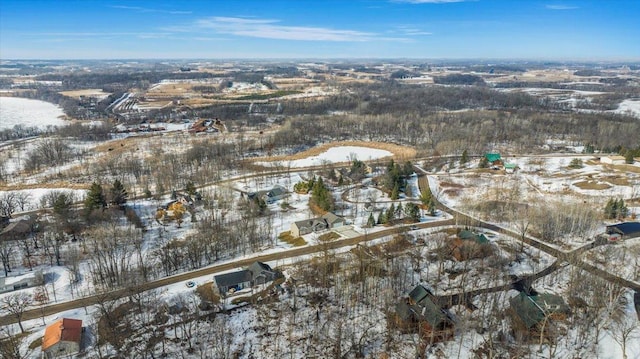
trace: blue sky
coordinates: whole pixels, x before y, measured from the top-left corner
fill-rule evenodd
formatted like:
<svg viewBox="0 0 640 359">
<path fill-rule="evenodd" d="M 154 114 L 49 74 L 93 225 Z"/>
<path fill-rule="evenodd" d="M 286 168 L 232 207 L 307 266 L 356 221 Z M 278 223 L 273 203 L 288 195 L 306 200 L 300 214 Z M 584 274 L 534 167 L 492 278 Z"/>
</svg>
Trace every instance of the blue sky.
<svg viewBox="0 0 640 359">
<path fill-rule="evenodd" d="M 120 59 L 143 58 L 444 58 L 630 60 L 640 60 L 640 0 L 403 0 L 292 0 L 284 1 L 254 0 L 186 1 L 0 0 L 0 59 Z"/>
</svg>

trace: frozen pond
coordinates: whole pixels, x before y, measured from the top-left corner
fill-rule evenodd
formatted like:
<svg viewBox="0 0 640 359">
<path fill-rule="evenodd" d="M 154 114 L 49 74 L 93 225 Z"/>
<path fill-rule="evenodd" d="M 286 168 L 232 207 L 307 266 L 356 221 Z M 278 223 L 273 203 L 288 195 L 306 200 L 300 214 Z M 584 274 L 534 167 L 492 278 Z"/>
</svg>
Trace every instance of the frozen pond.
<svg viewBox="0 0 640 359">
<path fill-rule="evenodd" d="M 49 125 L 60 126 L 66 123 L 59 116 L 65 116 L 61 108 L 53 104 L 44 101 L 12 97 L 8 97 L 0 96 L 0 130 L 11 129 L 16 125 L 20 124 L 26 127 L 35 127 L 44 128 Z"/>
</svg>

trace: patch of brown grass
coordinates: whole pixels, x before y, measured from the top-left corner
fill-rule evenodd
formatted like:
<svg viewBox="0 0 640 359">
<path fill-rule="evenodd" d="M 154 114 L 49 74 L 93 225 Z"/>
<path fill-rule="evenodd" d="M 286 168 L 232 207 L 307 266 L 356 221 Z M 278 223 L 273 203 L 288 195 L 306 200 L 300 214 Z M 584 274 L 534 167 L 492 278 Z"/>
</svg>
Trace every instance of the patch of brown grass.
<svg viewBox="0 0 640 359">
<path fill-rule="evenodd" d="M 602 180 L 614 185 L 623 186 L 628 186 L 631 184 L 630 183 L 626 177 L 618 176 L 605 176 L 607 177 L 602 177 Z"/>
<path fill-rule="evenodd" d="M 451 182 L 444 181 L 440 182 L 440 184 L 441 187 L 458 188 L 464 188 L 464 186 L 460 184 Z"/>
<path fill-rule="evenodd" d="M 573 185 L 581 189 L 588 190 L 602 190 L 611 188 L 612 186 L 606 183 L 601 183 L 597 181 L 593 181 L 589 180 L 590 181 L 582 181 L 574 183 Z"/>
<path fill-rule="evenodd" d="M 614 165 L 612 166 L 614 169 L 626 172 L 639 173 L 640 173 L 640 167 L 629 164 L 624 164 L 622 165 Z"/>
<path fill-rule="evenodd" d="M 216 304 L 220 303 L 220 298 L 215 292 L 213 288 L 213 282 L 207 282 L 196 287 L 196 292 L 202 301 L 211 303 Z"/>
<path fill-rule="evenodd" d="M 322 242 L 326 242 L 340 238 L 340 235 L 334 232 L 328 232 L 330 233 L 326 233 L 318 237 L 318 240 Z"/>
<path fill-rule="evenodd" d="M 285 231 L 287 232 L 283 232 L 277 237 L 281 240 L 295 247 L 300 246 L 306 245 L 308 243 L 301 237 L 293 237 L 290 232 L 291 231 Z"/>
<path fill-rule="evenodd" d="M 61 182 L 56 182 L 43 183 L 27 184 L 18 184 L 14 185 L 0 186 L 0 191 L 12 191 L 32 189 L 48 188 L 49 189 L 70 189 L 83 190 L 89 188 L 89 184 L 77 183 Z"/>
</svg>

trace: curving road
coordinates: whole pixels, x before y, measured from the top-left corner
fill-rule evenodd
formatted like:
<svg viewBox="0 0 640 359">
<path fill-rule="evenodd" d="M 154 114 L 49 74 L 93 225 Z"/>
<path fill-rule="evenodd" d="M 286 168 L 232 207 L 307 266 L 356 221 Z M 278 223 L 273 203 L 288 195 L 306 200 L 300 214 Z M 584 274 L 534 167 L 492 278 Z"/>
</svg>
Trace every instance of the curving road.
<svg viewBox="0 0 640 359">
<path fill-rule="evenodd" d="M 294 248 L 281 252 L 255 256 L 250 258 L 242 259 L 227 263 L 212 266 L 148 282 L 136 286 L 93 295 L 61 303 L 49 305 L 42 309 L 35 308 L 24 312 L 22 320 L 36 319 L 42 316 L 42 310 L 44 310 L 44 315 L 49 315 L 73 309 L 94 305 L 109 300 L 117 299 L 168 285 L 186 281 L 198 277 L 217 274 L 224 271 L 247 266 L 256 261 L 266 262 L 280 260 L 319 253 L 347 246 L 351 246 L 401 232 L 409 226 L 401 227 L 395 227 L 372 233 L 310 246 Z M 443 220 L 417 224 L 419 228 L 430 228 L 455 224 L 452 219 Z M 16 318 L 12 316 L 0 317 L 0 325 L 6 325 L 17 322 Z"/>
<path fill-rule="evenodd" d="M 400 232 L 406 229 L 407 225 L 354 237 L 311 246 L 290 249 L 282 252 L 260 255 L 254 257 L 208 267 L 144 283 L 136 286 L 93 295 L 65 302 L 28 310 L 23 313 L 22 320 L 35 319 L 43 315 L 50 315 L 64 311 L 90 306 L 109 300 L 117 299 L 157 288 L 189 280 L 200 276 L 211 275 L 236 268 L 247 266 L 256 261 L 272 261 L 319 253 L 347 246 L 354 245 Z M 492 224 L 470 216 L 447 206 L 434 199 L 438 208 L 451 214 L 455 217 L 451 219 L 415 224 L 420 228 L 429 228 L 448 225 L 461 224 L 467 224 L 488 229 L 514 237 L 557 258 L 556 264 L 533 276 L 545 275 L 547 270 L 556 270 L 558 261 L 565 261 L 606 280 L 640 292 L 640 284 L 617 276 L 582 261 L 579 257 L 581 253 L 596 246 L 595 242 L 569 252 L 563 251 L 533 237 L 525 236 L 515 231 Z M 496 288 L 486 288 L 470 292 L 446 296 L 450 302 L 455 296 L 459 296 L 458 301 L 462 300 L 462 295 L 466 298 L 473 293 L 478 294 L 489 291 L 496 290 Z M 252 175 L 239 177 L 219 181 L 215 184 L 219 185 L 252 177 L 265 176 L 265 172 Z M 272 171 L 268 174 L 285 174 L 293 171 L 297 172 L 307 170 L 318 169 L 315 167 L 308 167 L 303 169 L 279 170 Z M 0 326 L 18 322 L 15 316 L 2 316 L 0 320 Z M 428 173 L 415 165 L 416 172 L 424 176 Z M 513 284 L 505 284 L 502 288 L 511 288 Z"/>
</svg>

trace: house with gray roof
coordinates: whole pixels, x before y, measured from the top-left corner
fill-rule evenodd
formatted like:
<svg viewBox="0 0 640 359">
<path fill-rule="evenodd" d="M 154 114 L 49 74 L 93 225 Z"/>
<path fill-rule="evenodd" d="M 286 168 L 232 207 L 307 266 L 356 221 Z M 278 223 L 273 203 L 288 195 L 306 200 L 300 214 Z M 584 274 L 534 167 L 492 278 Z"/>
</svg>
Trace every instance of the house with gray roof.
<svg viewBox="0 0 640 359">
<path fill-rule="evenodd" d="M 320 217 L 313 218 L 292 223 L 290 229 L 290 234 L 294 237 L 299 237 L 306 234 L 320 232 L 331 229 L 340 227 L 344 225 L 344 219 L 330 212 L 328 212 Z"/>
<path fill-rule="evenodd" d="M 238 271 L 214 276 L 214 280 L 220 294 L 224 295 L 230 291 L 237 291 L 257 285 L 265 284 L 272 281 L 278 277 L 278 272 L 274 271 L 270 266 L 264 263 L 255 261 L 248 268 Z"/>
<path fill-rule="evenodd" d="M 279 185 L 275 185 L 272 189 L 253 192 L 248 194 L 248 199 L 254 199 L 258 198 L 264 200 L 265 203 L 270 204 L 283 199 L 287 197 L 288 191 L 283 187 Z"/>
</svg>

